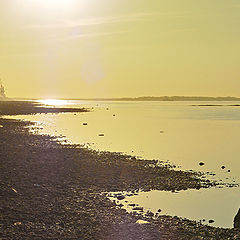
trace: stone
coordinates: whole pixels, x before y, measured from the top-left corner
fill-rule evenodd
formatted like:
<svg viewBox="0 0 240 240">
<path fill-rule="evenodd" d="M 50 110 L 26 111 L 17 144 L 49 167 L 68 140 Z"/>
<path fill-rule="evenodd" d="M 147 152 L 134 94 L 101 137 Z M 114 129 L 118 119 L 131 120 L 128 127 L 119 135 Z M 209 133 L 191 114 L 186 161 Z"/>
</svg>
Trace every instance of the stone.
<svg viewBox="0 0 240 240">
<path fill-rule="evenodd" d="M 149 222 L 144 220 L 137 220 L 136 223 L 141 225 L 144 224 L 149 224 Z"/>
<path fill-rule="evenodd" d="M 130 204 L 128 204 L 129 206 L 134 207 L 137 205 L 133 203 Z"/>
<path fill-rule="evenodd" d="M 23 224 L 20 222 L 15 222 L 14 225 L 17 226 Z"/>
<path fill-rule="evenodd" d="M 240 207 L 235 217 L 234 218 L 234 228 L 240 228 Z"/>
<path fill-rule="evenodd" d="M 144 210 L 143 209 L 143 207 L 135 207 L 131 210 L 140 211 Z"/>
<path fill-rule="evenodd" d="M 118 200 L 122 200 L 125 199 L 125 196 L 121 195 L 118 195 L 117 198 Z"/>
</svg>

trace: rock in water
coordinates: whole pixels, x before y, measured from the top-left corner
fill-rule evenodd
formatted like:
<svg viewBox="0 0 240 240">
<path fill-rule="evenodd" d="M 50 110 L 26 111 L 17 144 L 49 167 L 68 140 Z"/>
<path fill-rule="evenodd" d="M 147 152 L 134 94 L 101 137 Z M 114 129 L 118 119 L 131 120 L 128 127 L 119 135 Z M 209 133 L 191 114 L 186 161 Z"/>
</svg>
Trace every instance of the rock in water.
<svg viewBox="0 0 240 240">
<path fill-rule="evenodd" d="M 126 197 L 122 195 L 118 195 L 117 198 L 118 200 L 122 200 Z"/>
<path fill-rule="evenodd" d="M 240 228 L 240 207 L 237 214 L 234 218 L 234 228 Z"/>
</svg>

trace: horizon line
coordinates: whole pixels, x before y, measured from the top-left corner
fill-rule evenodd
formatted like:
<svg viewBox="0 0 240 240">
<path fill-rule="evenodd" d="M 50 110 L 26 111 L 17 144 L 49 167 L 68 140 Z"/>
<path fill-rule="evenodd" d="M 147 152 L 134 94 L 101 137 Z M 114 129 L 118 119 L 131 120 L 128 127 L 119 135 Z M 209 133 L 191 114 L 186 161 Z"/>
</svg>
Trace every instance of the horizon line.
<svg viewBox="0 0 240 240">
<path fill-rule="evenodd" d="M 130 97 L 115 97 L 117 98 L 111 97 L 105 97 L 107 98 L 101 97 L 83 98 L 79 97 L 71 98 L 53 98 L 49 97 L 41 98 L 26 98 L 20 97 L 6 98 L 9 100 L 15 100 L 13 99 L 20 100 L 42 100 L 46 99 L 65 100 L 76 100 L 97 101 L 146 101 L 202 101 L 231 101 L 240 101 L 240 97 L 228 96 L 219 96 L 215 97 L 211 96 L 188 96 L 180 95 L 170 96 L 164 95 L 166 96 L 160 96 L 158 97 L 154 96 L 150 96 Z"/>
</svg>

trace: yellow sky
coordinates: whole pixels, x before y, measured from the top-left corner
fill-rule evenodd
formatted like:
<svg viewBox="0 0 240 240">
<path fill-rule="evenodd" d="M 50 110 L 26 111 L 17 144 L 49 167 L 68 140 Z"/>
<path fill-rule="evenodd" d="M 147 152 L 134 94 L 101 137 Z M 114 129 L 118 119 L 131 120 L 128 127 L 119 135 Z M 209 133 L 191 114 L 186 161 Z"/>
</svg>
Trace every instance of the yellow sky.
<svg viewBox="0 0 240 240">
<path fill-rule="evenodd" d="M 150 95 L 155 96 L 168 95 L 239 96 L 240 82 L 240 0 L 112 0 L 0 0 L 0 73 L 9 97 L 50 98 L 131 97 Z"/>
</svg>

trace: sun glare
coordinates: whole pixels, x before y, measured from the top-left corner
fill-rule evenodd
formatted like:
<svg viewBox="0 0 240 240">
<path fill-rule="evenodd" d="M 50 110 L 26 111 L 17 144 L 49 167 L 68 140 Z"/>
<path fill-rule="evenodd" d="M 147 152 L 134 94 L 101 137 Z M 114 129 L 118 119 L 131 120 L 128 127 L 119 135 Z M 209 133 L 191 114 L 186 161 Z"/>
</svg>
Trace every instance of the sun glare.
<svg viewBox="0 0 240 240">
<path fill-rule="evenodd" d="M 38 0 L 38 3 L 42 5 L 43 7 L 50 8 L 74 8 L 78 1 L 76 0 Z"/>
<path fill-rule="evenodd" d="M 69 104 L 68 103 L 68 101 L 66 100 L 49 99 L 44 99 L 46 100 L 41 100 L 37 101 L 45 105 L 60 106 Z"/>
</svg>

